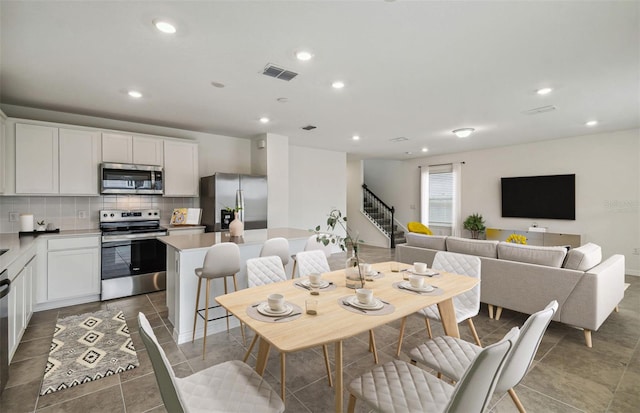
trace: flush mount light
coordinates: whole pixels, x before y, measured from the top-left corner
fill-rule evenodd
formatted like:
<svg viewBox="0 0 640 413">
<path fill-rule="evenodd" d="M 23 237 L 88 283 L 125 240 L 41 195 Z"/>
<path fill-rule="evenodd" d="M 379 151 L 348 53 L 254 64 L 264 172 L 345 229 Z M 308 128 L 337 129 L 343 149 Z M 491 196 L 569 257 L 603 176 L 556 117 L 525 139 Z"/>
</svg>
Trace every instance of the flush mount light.
<svg viewBox="0 0 640 413">
<path fill-rule="evenodd" d="M 428 152 L 428 148 L 426 147 L 424 147 L 420 150 L 423 152 Z"/>
<path fill-rule="evenodd" d="M 598 121 L 596 120 L 591 120 L 585 123 L 585 125 L 589 127 L 592 127 L 597 125 L 598 123 Z"/>
<path fill-rule="evenodd" d="M 176 33 L 177 30 L 176 30 L 175 26 L 168 22 L 163 20 L 154 20 L 153 23 L 156 28 L 163 33 L 172 34 Z"/>
<path fill-rule="evenodd" d="M 353 135 L 352 138 L 352 140 L 356 141 L 360 140 L 360 136 L 358 135 Z"/>
<path fill-rule="evenodd" d="M 535 92 L 540 95 L 545 95 L 550 93 L 553 89 L 548 87 L 547 87 L 536 90 L 538 91 Z"/>
<path fill-rule="evenodd" d="M 451 131 L 459 138 L 465 138 L 471 135 L 475 130 L 474 128 L 460 128 L 462 129 L 458 129 Z"/>
<path fill-rule="evenodd" d="M 313 58 L 313 54 L 311 52 L 302 50 L 304 51 L 299 51 L 295 53 L 296 58 L 301 61 L 307 61 Z"/>
<path fill-rule="evenodd" d="M 335 81 L 332 83 L 332 87 L 335 89 L 341 89 L 345 87 L 345 83 L 341 81 Z"/>
<path fill-rule="evenodd" d="M 270 119 L 267 117 L 262 117 L 258 120 L 262 123 L 265 124 L 270 122 Z"/>
<path fill-rule="evenodd" d="M 140 91 L 131 90 L 129 92 L 128 90 L 128 95 L 133 98 L 135 98 L 137 99 L 142 97 L 142 93 L 138 92 Z"/>
</svg>

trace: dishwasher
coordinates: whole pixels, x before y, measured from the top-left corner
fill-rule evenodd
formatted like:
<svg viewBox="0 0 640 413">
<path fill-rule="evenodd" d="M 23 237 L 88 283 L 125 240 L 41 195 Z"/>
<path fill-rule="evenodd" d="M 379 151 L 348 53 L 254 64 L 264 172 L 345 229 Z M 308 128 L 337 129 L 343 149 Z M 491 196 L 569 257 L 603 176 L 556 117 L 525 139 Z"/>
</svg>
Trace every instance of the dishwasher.
<svg viewBox="0 0 640 413">
<path fill-rule="evenodd" d="M 10 281 L 8 278 L 8 272 L 5 270 L 0 273 L 0 397 L 8 380 L 8 372 L 9 368 L 8 355 L 9 350 L 8 345 L 8 297 L 10 289 Z"/>
</svg>

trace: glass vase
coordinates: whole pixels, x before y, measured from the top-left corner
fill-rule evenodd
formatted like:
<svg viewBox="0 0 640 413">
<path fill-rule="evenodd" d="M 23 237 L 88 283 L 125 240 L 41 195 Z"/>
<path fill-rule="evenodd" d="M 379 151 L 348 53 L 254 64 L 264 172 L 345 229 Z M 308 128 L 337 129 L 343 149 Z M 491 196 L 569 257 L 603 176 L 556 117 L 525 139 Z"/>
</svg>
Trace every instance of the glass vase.
<svg viewBox="0 0 640 413">
<path fill-rule="evenodd" d="M 346 287 L 354 289 L 360 288 L 364 288 L 364 273 L 362 278 L 360 274 L 359 259 L 353 252 L 351 256 L 346 260 L 345 267 L 345 275 Z"/>
</svg>

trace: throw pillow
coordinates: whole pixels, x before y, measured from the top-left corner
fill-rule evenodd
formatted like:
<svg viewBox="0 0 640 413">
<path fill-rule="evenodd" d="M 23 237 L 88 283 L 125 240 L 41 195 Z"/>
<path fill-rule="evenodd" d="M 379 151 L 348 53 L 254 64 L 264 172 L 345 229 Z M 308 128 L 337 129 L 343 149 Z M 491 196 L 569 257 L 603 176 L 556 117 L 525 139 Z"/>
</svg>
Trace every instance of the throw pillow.
<svg viewBox="0 0 640 413">
<path fill-rule="evenodd" d="M 407 228 L 409 232 L 419 233 L 429 235 L 433 235 L 432 231 L 426 226 L 423 224 L 419 222 L 410 222 L 407 224 Z"/>
</svg>

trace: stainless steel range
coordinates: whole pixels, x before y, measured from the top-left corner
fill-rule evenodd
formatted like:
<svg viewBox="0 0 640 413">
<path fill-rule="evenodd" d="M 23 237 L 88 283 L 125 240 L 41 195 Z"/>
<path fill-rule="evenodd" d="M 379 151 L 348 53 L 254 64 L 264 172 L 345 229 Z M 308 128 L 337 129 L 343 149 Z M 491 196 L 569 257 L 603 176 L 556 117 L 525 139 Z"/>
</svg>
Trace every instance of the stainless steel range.
<svg viewBox="0 0 640 413">
<path fill-rule="evenodd" d="M 166 289 L 166 246 L 156 239 L 167 234 L 167 230 L 160 226 L 160 210 L 138 210 L 134 211 L 114 210 L 102 210 L 100 214 L 100 228 L 102 232 L 101 295 L 101 301 L 162 290 Z"/>
</svg>

